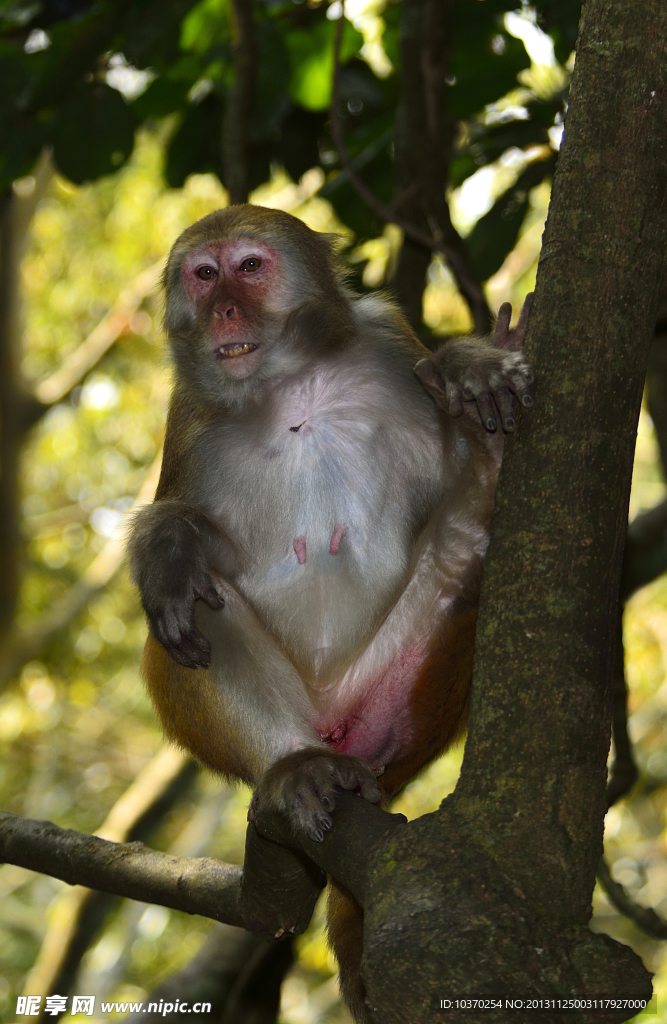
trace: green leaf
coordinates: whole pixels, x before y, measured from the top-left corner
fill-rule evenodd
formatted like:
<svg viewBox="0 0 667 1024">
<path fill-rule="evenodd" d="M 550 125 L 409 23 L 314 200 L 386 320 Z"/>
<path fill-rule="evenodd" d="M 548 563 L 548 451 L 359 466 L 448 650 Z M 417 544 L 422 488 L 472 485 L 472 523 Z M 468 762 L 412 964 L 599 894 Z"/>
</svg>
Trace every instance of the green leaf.
<svg viewBox="0 0 667 1024">
<path fill-rule="evenodd" d="M 100 82 L 78 84 L 72 91 L 64 104 L 58 109 L 52 125 L 50 134 L 54 149 L 55 162 L 62 173 L 75 183 L 81 183 L 115 171 L 126 161 L 132 152 L 136 124 L 133 113 L 117 91 Z"/>
<path fill-rule="evenodd" d="M 459 0 L 456 10 L 451 68 L 451 73 L 455 80 L 448 93 L 448 102 L 451 113 L 460 118 L 469 117 L 517 87 L 517 73 L 531 65 L 522 42 L 505 32 L 502 25 L 502 14 L 517 7 L 513 0 Z M 495 52 L 501 39 L 502 52 Z"/>
<path fill-rule="evenodd" d="M 297 29 L 285 33 L 285 43 L 289 54 L 291 73 L 289 92 L 292 99 L 307 110 L 318 111 L 327 109 L 330 105 L 333 68 L 333 55 L 336 26 L 334 22 L 324 19 L 309 29 Z M 344 24 L 341 51 L 341 63 L 345 62 L 357 53 L 363 42 L 362 37 L 346 19 Z"/>
<path fill-rule="evenodd" d="M 161 77 L 153 81 L 145 92 L 132 102 L 131 108 L 138 122 L 140 123 L 150 118 L 161 118 L 184 108 L 187 104 L 188 83 L 172 81 Z"/>
<path fill-rule="evenodd" d="M 319 145 L 325 131 L 326 115 L 318 112 L 310 112 L 297 107 L 292 109 L 289 115 L 282 123 L 281 136 L 276 145 L 273 158 L 283 165 L 295 182 L 308 170 L 319 163 Z"/>
<path fill-rule="evenodd" d="M 489 212 L 479 220 L 467 240 L 467 249 L 474 268 L 480 280 L 485 281 L 500 269 L 505 259 L 516 243 L 517 237 L 527 209 L 528 192 L 546 177 L 552 174 L 555 162 L 555 153 L 553 158 L 531 164 L 518 179 L 515 185 L 501 196 Z"/>
<path fill-rule="evenodd" d="M 228 0 L 200 0 L 184 18 L 182 24 L 180 43 L 182 49 L 200 54 L 204 54 L 215 44 L 225 41 L 229 41 L 231 37 L 229 7 Z"/>
<path fill-rule="evenodd" d="M 383 226 L 359 196 L 342 171 L 341 175 L 333 179 L 325 185 L 321 192 L 333 206 L 338 216 L 355 234 L 359 239 L 377 236 L 382 230 Z M 362 178 L 378 199 L 385 204 L 391 201 L 393 182 L 393 166 L 388 154 L 388 145 L 385 145 L 375 157 L 359 172 Z"/>
<path fill-rule="evenodd" d="M 165 175 L 169 187 L 180 188 L 189 174 L 212 172 L 219 174 L 221 162 L 220 149 L 220 141 L 222 118 L 221 104 L 215 94 L 211 94 L 197 106 L 189 106 L 179 128 L 170 141 L 166 160 Z"/>
</svg>

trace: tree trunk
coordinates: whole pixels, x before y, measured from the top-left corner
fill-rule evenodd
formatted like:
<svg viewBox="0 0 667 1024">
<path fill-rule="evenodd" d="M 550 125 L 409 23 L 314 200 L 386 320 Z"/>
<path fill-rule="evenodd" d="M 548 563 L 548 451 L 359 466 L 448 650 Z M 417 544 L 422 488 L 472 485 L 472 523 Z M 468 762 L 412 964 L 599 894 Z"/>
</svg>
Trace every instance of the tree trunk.
<svg viewBox="0 0 667 1024">
<path fill-rule="evenodd" d="M 34 178 L 25 179 L 25 188 L 17 191 L 10 189 L 0 196 L 0 566 L 0 645 L 12 624 L 19 586 L 19 569 L 22 553 L 20 526 L 19 461 L 21 449 L 28 430 L 45 409 L 27 393 L 21 370 L 22 329 L 20 291 L 20 265 L 28 230 L 37 204 L 42 197 L 53 173 L 50 156 L 46 154 L 39 161 Z"/>
<path fill-rule="evenodd" d="M 629 949 L 587 931 L 596 868 L 602 849 L 615 617 L 638 415 L 650 343 L 667 266 L 667 9 L 660 0 L 588 0 L 582 20 L 571 99 L 545 234 L 527 348 L 539 378 L 538 406 L 508 443 L 500 482 L 482 596 L 468 739 L 459 786 L 434 818 L 422 819 L 397 832 L 379 860 L 378 891 L 367 911 L 366 977 L 374 1020 L 395 1022 L 432 1020 L 437 998 L 471 996 L 645 996 L 650 989 L 647 975 Z M 608 1008 L 604 1012 L 582 1009 L 568 1020 L 627 1020 L 634 1011 Z M 540 1021 L 562 1020 L 556 1007 L 544 1006 Z M 494 1020 L 515 1019 L 504 1010 Z"/>
</svg>

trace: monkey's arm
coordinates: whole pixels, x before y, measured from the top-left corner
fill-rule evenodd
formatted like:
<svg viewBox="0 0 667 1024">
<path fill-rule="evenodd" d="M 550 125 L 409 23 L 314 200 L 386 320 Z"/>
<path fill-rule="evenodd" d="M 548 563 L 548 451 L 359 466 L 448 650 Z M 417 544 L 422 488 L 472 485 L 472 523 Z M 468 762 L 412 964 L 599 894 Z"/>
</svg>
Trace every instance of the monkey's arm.
<svg viewBox="0 0 667 1024">
<path fill-rule="evenodd" d="M 217 563 L 228 561 L 233 556 L 231 544 L 203 512 L 178 500 L 163 498 L 135 515 L 129 546 L 129 554 L 132 576 L 139 589 L 151 632 L 176 661 L 189 668 L 209 666 L 211 646 L 195 625 L 195 601 L 199 599 L 214 609 L 223 607 L 224 599 L 212 568 L 214 556 Z"/>
<path fill-rule="evenodd" d="M 478 426 L 480 421 L 487 432 L 496 432 L 499 420 L 505 433 L 513 431 L 515 427 L 512 394 L 516 396 L 526 408 L 533 404 L 532 388 L 533 374 L 521 354 L 533 294 L 526 298 L 519 321 L 514 331 L 509 331 L 511 304 L 505 303 L 501 306 L 494 335 L 486 340 L 461 338 L 448 342 L 431 356 L 418 362 L 414 371 L 438 405 L 451 416 L 458 417 L 465 413 L 464 421 Z"/>
</svg>

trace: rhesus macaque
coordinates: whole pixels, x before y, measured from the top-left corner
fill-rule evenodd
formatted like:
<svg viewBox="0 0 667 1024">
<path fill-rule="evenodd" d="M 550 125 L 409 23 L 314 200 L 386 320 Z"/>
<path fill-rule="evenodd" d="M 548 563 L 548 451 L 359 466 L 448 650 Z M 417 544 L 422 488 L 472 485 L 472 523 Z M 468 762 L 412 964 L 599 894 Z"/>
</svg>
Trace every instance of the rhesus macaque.
<svg viewBox="0 0 667 1024">
<path fill-rule="evenodd" d="M 131 542 L 132 569 L 150 625 L 143 661 L 145 680 L 166 733 L 212 769 L 256 787 L 250 817 L 266 803 L 277 807 L 314 841 L 331 827 L 337 785 L 375 802 L 393 795 L 461 732 L 467 708 L 479 587 L 504 433 L 515 428 L 512 393 L 530 407 L 532 376 L 519 351 L 529 314 L 526 303 L 517 330 L 509 332 L 510 306 L 502 306 L 495 335 L 490 340 L 456 339 L 432 354 L 418 342 L 398 309 L 386 297 L 351 295 L 331 237 L 316 233 L 288 213 L 238 205 L 213 213 L 186 230 L 173 246 L 165 272 L 166 326 L 176 366 L 162 472 L 154 504 L 137 515 Z M 330 932 L 340 961 L 344 992 L 358 1021 L 367 1019 L 357 972 L 361 948 L 361 912 L 349 895 L 337 890 Z"/>
</svg>

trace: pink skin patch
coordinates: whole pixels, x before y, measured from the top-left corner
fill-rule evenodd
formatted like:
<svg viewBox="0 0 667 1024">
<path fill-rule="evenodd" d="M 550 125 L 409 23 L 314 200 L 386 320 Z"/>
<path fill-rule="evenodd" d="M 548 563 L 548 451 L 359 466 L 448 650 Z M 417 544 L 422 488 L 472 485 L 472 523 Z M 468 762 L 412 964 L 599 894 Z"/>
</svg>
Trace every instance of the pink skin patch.
<svg viewBox="0 0 667 1024">
<path fill-rule="evenodd" d="M 336 555 L 338 552 L 341 540 L 347 534 L 347 527 L 344 525 L 337 525 L 334 530 L 331 539 L 329 551 L 330 555 Z"/>
<path fill-rule="evenodd" d="M 400 653 L 380 675 L 362 687 L 357 679 L 356 685 L 364 695 L 341 714 L 341 707 L 332 707 L 329 715 L 314 725 L 323 741 L 338 752 L 364 757 L 375 770 L 385 767 L 410 748 L 413 738 L 410 696 L 420 675 L 427 653 L 427 645 L 420 639 L 407 650 Z"/>
<path fill-rule="evenodd" d="M 347 732 L 348 726 L 346 722 L 340 722 L 334 727 L 328 735 L 321 735 L 321 739 L 333 747 L 338 746 L 345 736 Z"/>
<path fill-rule="evenodd" d="M 299 564 L 305 564 L 306 560 L 306 539 L 302 536 L 298 536 L 293 543 L 293 547 Z"/>
</svg>

